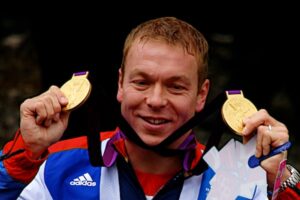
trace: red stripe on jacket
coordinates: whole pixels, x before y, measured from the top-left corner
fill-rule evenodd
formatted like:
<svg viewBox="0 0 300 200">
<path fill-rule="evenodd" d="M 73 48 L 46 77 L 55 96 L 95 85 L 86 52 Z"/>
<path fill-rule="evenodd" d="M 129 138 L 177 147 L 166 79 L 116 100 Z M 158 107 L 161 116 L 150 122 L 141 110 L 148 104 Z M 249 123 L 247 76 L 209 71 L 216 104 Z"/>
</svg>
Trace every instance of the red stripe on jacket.
<svg viewBox="0 0 300 200">
<path fill-rule="evenodd" d="M 47 158 L 49 154 L 56 152 L 68 150 L 76 148 L 82 148 L 87 149 L 87 136 L 82 136 L 80 137 L 74 138 L 60 141 L 50 146 L 47 151 L 43 153 L 41 158 L 38 160 L 32 159 L 30 156 L 30 152 L 27 150 L 23 152 L 13 156 L 3 161 L 4 166 L 6 169 L 8 174 L 15 180 L 26 184 L 30 182 L 34 178 L 37 173 L 40 166 Z M 10 152 L 14 152 L 20 149 L 25 149 L 25 145 L 19 129 L 16 134 L 20 136 L 14 138 L 14 140 L 9 142 L 4 146 L 3 150 L 3 154 Z M 111 137 L 115 134 L 116 130 L 114 131 L 104 132 L 100 133 L 100 140 L 104 140 Z"/>
</svg>

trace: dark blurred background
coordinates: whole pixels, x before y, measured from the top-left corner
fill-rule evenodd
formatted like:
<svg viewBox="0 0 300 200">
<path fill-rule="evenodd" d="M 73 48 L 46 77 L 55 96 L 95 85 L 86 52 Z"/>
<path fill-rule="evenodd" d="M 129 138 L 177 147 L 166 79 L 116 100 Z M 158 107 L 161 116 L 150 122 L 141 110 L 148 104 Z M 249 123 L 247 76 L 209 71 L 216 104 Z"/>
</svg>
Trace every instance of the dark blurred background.
<svg viewBox="0 0 300 200">
<path fill-rule="evenodd" d="M 210 99 L 227 89 L 242 89 L 246 97 L 256 104 L 257 108 L 266 108 L 273 116 L 287 125 L 291 135 L 291 140 L 294 144 L 289 155 L 290 159 L 300 168 L 299 153 L 300 139 L 297 113 L 300 111 L 298 82 L 299 50 L 299 32 L 297 26 L 300 19 L 291 7 L 287 8 L 279 6 L 275 9 L 268 7 L 260 9 L 253 9 L 245 6 L 238 9 L 232 9 L 228 10 L 211 6 L 206 9 L 184 9 L 175 11 L 169 8 L 163 11 L 117 11 L 104 8 L 98 9 L 57 9 L 47 8 L 31 11 L 8 11 L 3 5 L 0 10 L 0 146 L 12 137 L 19 125 L 19 105 L 25 99 L 36 95 L 46 90 L 52 85 L 61 86 L 65 81 L 69 80 L 74 72 L 89 70 L 89 79 L 93 86 L 91 97 L 80 109 L 74 111 L 71 117 L 70 125 L 65 134 L 65 138 L 86 134 L 86 132 L 113 129 L 116 124 L 116 119 L 119 108 L 115 98 L 117 86 L 118 69 L 121 61 L 123 43 L 130 30 L 143 21 L 162 16 L 174 16 L 187 21 L 200 30 L 208 39 L 210 46 L 210 73 L 212 84 Z"/>
</svg>

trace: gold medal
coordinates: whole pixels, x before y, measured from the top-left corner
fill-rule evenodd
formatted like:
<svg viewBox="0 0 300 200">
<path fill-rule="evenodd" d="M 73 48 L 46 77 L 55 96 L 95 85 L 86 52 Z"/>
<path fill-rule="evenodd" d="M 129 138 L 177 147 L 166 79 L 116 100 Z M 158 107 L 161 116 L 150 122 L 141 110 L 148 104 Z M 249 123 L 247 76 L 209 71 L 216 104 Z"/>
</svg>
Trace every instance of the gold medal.
<svg viewBox="0 0 300 200">
<path fill-rule="evenodd" d="M 62 109 L 65 111 L 72 110 L 78 107 L 84 103 L 86 101 L 90 94 L 91 90 L 91 85 L 88 79 L 87 80 L 88 72 L 87 70 L 86 72 L 82 72 L 74 73 L 71 79 L 64 84 L 60 89 L 65 95 L 68 100 L 68 104 Z"/>
<path fill-rule="evenodd" d="M 243 96 L 243 94 L 241 90 L 235 90 L 231 91 L 226 91 L 227 99 L 223 105 L 222 108 L 222 115 L 223 119 L 225 122 L 236 134 L 241 135 L 243 128 L 243 119 L 257 112 L 257 110 L 254 104 Z"/>
</svg>

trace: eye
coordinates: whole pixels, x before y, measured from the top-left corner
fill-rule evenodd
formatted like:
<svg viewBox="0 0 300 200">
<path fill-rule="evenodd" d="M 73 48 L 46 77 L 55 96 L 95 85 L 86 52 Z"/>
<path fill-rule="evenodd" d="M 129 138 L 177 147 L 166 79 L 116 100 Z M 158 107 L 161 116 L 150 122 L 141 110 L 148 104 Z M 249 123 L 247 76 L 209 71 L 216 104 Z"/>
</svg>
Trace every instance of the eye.
<svg viewBox="0 0 300 200">
<path fill-rule="evenodd" d="M 173 83 L 175 84 L 171 84 L 168 86 L 170 91 L 174 93 L 179 93 L 184 91 L 185 89 L 186 91 L 186 87 L 180 84 L 179 84 Z"/>
<path fill-rule="evenodd" d="M 138 85 L 142 86 L 147 85 L 147 82 L 144 80 L 136 80 L 132 82 L 136 85 Z"/>
<path fill-rule="evenodd" d="M 132 82 L 135 88 L 136 87 L 138 89 L 143 89 L 147 88 L 147 87 L 149 84 L 149 82 L 143 79 L 138 79 L 140 80 L 133 80 Z"/>
<path fill-rule="evenodd" d="M 180 90 L 184 89 L 184 87 L 180 85 L 175 84 L 171 87 L 176 90 Z"/>
</svg>

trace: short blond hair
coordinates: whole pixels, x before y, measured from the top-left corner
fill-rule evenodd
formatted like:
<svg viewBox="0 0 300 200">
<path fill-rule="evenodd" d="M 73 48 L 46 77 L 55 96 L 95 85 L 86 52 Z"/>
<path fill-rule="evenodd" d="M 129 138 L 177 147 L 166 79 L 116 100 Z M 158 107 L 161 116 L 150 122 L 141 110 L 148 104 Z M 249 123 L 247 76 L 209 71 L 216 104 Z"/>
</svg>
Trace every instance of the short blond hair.
<svg viewBox="0 0 300 200">
<path fill-rule="evenodd" d="M 163 17 L 147 21 L 139 25 L 130 32 L 125 41 L 123 49 L 123 55 L 121 67 L 123 74 L 125 69 L 126 59 L 129 51 L 134 42 L 138 39 L 141 41 L 154 40 L 158 40 L 163 41 L 171 45 L 178 45 L 182 47 L 188 54 L 195 56 L 197 60 L 198 70 L 198 81 L 199 87 L 207 77 L 208 73 L 208 43 L 203 34 L 190 24 L 182 20 L 178 19 L 174 17 Z"/>
</svg>

